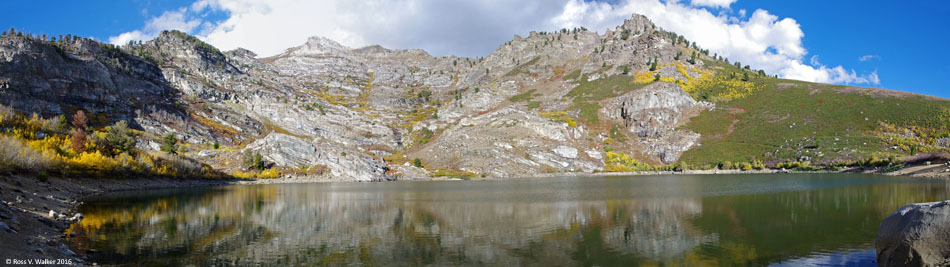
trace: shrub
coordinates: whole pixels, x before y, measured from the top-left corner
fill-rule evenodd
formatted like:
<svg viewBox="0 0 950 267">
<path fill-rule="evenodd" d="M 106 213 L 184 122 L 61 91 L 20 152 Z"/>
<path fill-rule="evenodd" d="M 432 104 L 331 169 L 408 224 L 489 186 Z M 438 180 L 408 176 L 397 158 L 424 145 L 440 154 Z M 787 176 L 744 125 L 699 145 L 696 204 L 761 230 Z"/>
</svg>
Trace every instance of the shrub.
<svg viewBox="0 0 950 267">
<path fill-rule="evenodd" d="M 730 161 L 725 161 L 718 164 L 718 168 L 721 170 L 727 170 L 734 169 L 733 163 Z"/>
<path fill-rule="evenodd" d="M 463 179 L 467 180 L 475 176 L 475 173 L 471 172 L 467 172 L 449 169 L 441 169 L 436 172 L 433 176 L 440 177 L 449 177 Z"/>
<path fill-rule="evenodd" d="M 751 168 L 758 170 L 762 170 L 766 168 L 766 167 L 762 162 L 758 160 L 753 160 L 751 164 Z"/>
<path fill-rule="evenodd" d="M 24 141 L 8 136 L 0 136 L 0 169 L 7 170 L 19 170 L 38 171 L 51 169 L 59 164 L 58 159 L 54 153 L 44 153 L 43 151 L 32 148 Z"/>
<path fill-rule="evenodd" d="M 266 169 L 268 170 L 252 171 L 245 172 L 239 171 L 235 172 L 230 175 L 238 178 L 249 179 L 269 179 L 276 178 L 280 177 L 280 172 L 276 169 Z"/>
<path fill-rule="evenodd" d="M 743 171 L 748 171 L 752 170 L 752 166 L 750 163 L 746 162 L 743 162 L 739 164 L 738 168 L 742 170 Z"/>
<path fill-rule="evenodd" d="M 98 151 L 93 151 L 91 152 L 85 152 L 81 153 L 75 158 L 68 159 L 67 163 L 71 171 L 77 171 L 82 174 L 101 176 L 112 172 L 118 164 L 114 159 L 102 154 Z"/>
<path fill-rule="evenodd" d="M 681 161 L 674 166 L 673 170 L 677 172 L 681 172 L 685 171 L 689 169 L 689 165 L 685 162 Z"/>
<path fill-rule="evenodd" d="M 538 114 L 541 117 L 551 119 L 555 121 L 566 123 L 571 127 L 577 127 L 577 123 L 575 119 L 569 116 L 568 116 L 567 112 L 542 112 Z"/>
<path fill-rule="evenodd" d="M 423 168 L 423 166 L 422 161 L 418 158 L 414 158 L 412 161 L 412 165 L 418 168 Z"/>
</svg>

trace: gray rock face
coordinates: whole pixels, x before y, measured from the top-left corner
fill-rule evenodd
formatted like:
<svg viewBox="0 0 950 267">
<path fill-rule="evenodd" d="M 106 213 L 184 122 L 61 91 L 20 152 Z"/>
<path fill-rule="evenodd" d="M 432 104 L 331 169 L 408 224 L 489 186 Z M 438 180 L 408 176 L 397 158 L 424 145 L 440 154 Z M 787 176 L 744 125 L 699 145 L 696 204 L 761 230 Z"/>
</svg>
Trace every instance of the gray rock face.
<svg viewBox="0 0 950 267">
<path fill-rule="evenodd" d="M 387 174 L 388 169 L 383 163 L 354 150 L 349 150 L 343 146 L 323 143 L 319 146 L 297 137 L 278 133 L 272 133 L 267 136 L 252 143 L 246 149 L 260 153 L 266 162 L 271 162 L 279 166 L 284 166 L 296 168 L 304 168 L 316 165 L 321 165 L 327 168 L 326 178 L 339 181 L 382 181 L 391 180 L 395 178 Z"/>
<path fill-rule="evenodd" d="M 629 131 L 641 137 L 652 137 L 669 131 L 677 125 L 686 112 L 692 110 L 697 106 L 697 102 L 682 89 L 673 84 L 658 82 L 618 97 L 609 102 L 602 110 L 603 114 L 612 119 L 622 120 Z"/>
<path fill-rule="evenodd" d="M 905 206 L 893 212 L 884 219 L 878 231 L 875 243 L 877 254 L 877 259 L 879 266 L 946 266 L 950 265 L 950 200 L 941 202 L 918 203 Z"/>
<path fill-rule="evenodd" d="M 609 100 L 600 113 L 610 119 L 622 121 L 629 131 L 639 138 L 639 142 L 643 145 L 644 153 L 655 157 L 664 163 L 673 163 L 685 152 L 698 143 L 700 135 L 686 130 L 674 130 L 683 122 L 700 111 L 709 107 L 696 101 L 681 88 L 673 84 L 658 82 Z"/>
</svg>

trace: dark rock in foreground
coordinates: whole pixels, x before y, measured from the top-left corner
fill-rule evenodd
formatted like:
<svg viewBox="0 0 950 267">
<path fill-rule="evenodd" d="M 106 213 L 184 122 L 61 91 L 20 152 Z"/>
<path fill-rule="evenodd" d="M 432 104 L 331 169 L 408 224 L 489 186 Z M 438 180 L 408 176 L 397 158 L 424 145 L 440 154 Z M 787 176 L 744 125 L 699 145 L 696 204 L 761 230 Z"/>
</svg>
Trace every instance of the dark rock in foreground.
<svg viewBox="0 0 950 267">
<path fill-rule="evenodd" d="M 950 266 L 950 199 L 949 201 L 911 204 L 897 210 L 886 217 L 882 222 L 875 241 L 875 245 L 877 253 L 877 259 L 879 266 Z"/>
</svg>

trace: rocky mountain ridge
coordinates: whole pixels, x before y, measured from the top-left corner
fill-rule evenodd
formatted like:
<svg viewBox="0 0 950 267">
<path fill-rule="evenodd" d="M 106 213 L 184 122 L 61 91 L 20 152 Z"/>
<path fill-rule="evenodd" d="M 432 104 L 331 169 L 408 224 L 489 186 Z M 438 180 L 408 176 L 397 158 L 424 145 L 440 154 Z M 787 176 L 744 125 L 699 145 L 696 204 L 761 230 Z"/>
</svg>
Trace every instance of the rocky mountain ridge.
<svg viewBox="0 0 950 267">
<path fill-rule="evenodd" d="M 533 32 L 527 37 L 516 36 L 484 58 L 435 57 L 421 50 L 394 50 L 376 46 L 349 48 L 322 37 L 310 37 L 305 44 L 264 59 L 245 49 L 222 52 L 190 35 L 168 30 L 152 40 L 115 46 L 80 38 L 60 38 L 56 41 L 20 36 L 0 36 L 0 103 L 21 112 L 52 116 L 83 110 L 94 115 L 93 125 L 103 126 L 119 120 L 128 120 L 147 134 L 138 146 L 158 150 L 157 138 L 171 132 L 187 144 L 182 153 L 224 171 L 244 170 L 240 157 L 247 151 L 259 152 L 272 169 L 329 180 L 352 181 L 377 181 L 448 176 L 475 177 L 482 176 L 509 177 L 548 172 L 587 172 L 610 171 L 613 164 L 631 164 L 622 156 L 643 164 L 663 165 L 677 162 L 685 151 L 702 146 L 705 136 L 687 126 L 697 115 L 724 110 L 718 106 L 755 91 L 748 71 L 725 69 L 726 61 L 678 35 L 658 28 L 644 16 L 635 15 L 613 30 L 600 34 L 582 28 L 549 32 Z M 211 143 L 220 143 L 224 148 L 212 149 Z"/>
</svg>

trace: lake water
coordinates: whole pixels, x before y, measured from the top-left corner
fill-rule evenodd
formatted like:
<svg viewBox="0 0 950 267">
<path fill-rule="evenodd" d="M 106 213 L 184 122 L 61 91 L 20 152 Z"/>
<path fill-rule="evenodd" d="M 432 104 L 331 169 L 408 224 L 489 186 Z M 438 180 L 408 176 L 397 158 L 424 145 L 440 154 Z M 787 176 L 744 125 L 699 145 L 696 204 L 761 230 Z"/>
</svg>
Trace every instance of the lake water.
<svg viewBox="0 0 950 267">
<path fill-rule="evenodd" d="M 92 249 L 91 260 L 100 264 L 163 265 L 434 265 L 623 266 L 640 265 L 786 265 L 876 265 L 873 241 L 881 220 L 892 211 L 909 203 L 950 199 L 950 182 L 849 174 L 774 174 L 766 175 L 694 175 L 542 178 L 499 181 L 470 181 L 248 185 L 114 193 L 90 200 L 78 209 L 87 217 L 68 231 L 78 233 L 67 241 L 80 254 Z"/>
</svg>

